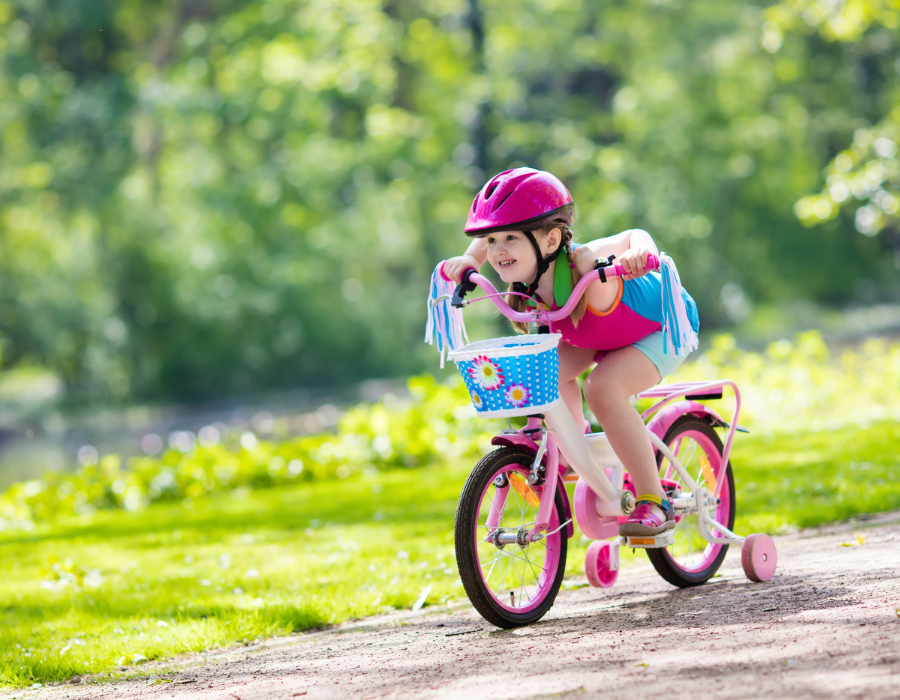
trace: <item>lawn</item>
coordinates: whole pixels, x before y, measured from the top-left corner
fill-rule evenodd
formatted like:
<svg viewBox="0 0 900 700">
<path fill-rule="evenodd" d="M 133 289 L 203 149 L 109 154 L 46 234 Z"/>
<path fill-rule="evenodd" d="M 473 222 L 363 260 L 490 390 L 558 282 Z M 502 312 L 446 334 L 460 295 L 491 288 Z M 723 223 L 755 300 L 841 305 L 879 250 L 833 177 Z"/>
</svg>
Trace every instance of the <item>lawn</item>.
<svg viewBox="0 0 900 700">
<path fill-rule="evenodd" d="M 105 510 L 86 518 L 59 519 L 30 531 L 0 532 L 0 611 L 0 685 L 19 686 L 62 680 L 83 673 L 115 673 L 122 665 L 137 670 L 141 661 L 328 625 L 394 608 L 409 608 L 425 594 L 425 604 L 436 604 L 463 596 L 454 564 L 452 529 L 456 500 L 467 471 L 461 467 L 403 470 L 258 490 L 236 489 L 230 494 L 195 500 L 191 505 L 158 503 L 136 512 Z M 738 436 L 733 460 L 737 487 L 737 532 L 778 532 L 866 513 L 900 509 L 900 426 L 891 420 L 818 432 Z M 586 543 L 577 532 L 569 551 L 567 576 L 580 581 Z"/>
</svg>

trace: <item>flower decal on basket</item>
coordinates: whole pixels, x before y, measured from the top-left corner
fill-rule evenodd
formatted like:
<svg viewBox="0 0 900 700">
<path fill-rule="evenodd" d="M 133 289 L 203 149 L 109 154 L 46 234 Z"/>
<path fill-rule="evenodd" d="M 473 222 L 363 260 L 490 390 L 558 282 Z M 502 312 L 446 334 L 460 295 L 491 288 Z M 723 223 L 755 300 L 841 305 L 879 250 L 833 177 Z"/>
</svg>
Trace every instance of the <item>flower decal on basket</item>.
<svg viewBox="0 0 900 700">
<path fill-rule="evenodd" d="M 470 395 L 471 399 L 476 409 L 480 409 L 483 405 L 481 396 L 476 392 L 471 390 Z"/>
<path fill-rule="evenodd" d="M 472 365 L 468 371 L 476 385 L 484 389 L 493 390 L 503 385 L 504 381 L 503 371 L 501 367 L 488 357 L 482 355 L 477 357 L 472 361 Z"/>
<path fill-rule="evenodd" d="M 520 384 L 512 384 L 506 390 L 505 395 L 507 402 L 516 407 L 522 407 L 528 404 L 531 398 L 531 393 L 527 386 Z"/>
</svg>

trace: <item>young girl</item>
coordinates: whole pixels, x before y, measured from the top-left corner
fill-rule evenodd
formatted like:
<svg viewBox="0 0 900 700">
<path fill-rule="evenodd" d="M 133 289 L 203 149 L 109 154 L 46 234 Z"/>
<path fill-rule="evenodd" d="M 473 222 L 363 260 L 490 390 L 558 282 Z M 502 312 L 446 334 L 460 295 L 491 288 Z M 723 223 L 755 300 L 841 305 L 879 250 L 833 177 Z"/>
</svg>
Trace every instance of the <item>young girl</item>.
<svg viewBox="0 0 900 700">
<path fill-rule="evenodd" d="M 662 283 L 659 274 L 643 270 L 649 254 L 660 255 L 651 235 L 637 228 L 579 246 L 572 243 L 573 199 L 562 183 L 550 173 L 525 167 L 498 173 L 478 194 L 469 213 L 465 233 L 474 239 L 464 254 L 444 262 L 443 273 L 458 283 L 463 272 L 489 262 L 509 288 L 554 309 L 564 305 L 573 286 L 592 269 L 597 258 L 613 256 L 630 274 L 604 283 L 598 280 L 590 284 L 572 314 L 549 329 L 561 333 L 559 391 L 576 421 L 584 422 L 583 406 L 577 378 L 596 363 L 584 384 L 584 396 L 630 476 L 638 495 L 636 509 L 620 527 L 620 535 L 653 535 L 675 527 L 674 514 L 660 484 L 653 449 L 641 417 L 627 399 L 655 385 L 679 366 L 685 357 L 665 353 L 662 329 Z M 690 325 L 696 333 L 699 323 L 695 301 L 682 290 Z M 521 311 L 529 304 L 522 295 L 510 294 L 507 303 Z M 528 332 L 524 324 L 514 324 L 519 331 Z"/>
</svg>

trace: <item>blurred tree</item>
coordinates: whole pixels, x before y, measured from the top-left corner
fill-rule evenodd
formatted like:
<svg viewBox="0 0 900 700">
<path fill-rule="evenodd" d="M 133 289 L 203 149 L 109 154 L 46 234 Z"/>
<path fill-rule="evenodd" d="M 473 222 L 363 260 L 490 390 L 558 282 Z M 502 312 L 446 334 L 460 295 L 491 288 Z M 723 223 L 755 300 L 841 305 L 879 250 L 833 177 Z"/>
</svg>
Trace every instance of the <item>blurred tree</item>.
<svg viewBox="0 0 900 700">
<path fill-rule="evenodd" d="M 855 235 L 833 201 L 823 228 L 810 231 L 796 220 L 792 205 L 819 186 L 821 171 L 859 130 L 884 120 L 894 105 L 893 43 L 879 54 L 875 37 L 893 20 L 868 18 L 865 30 L 834 42 L 820 32 L 798 35 L 788 18 L 805 11 L 799 2 L 768 9 L 762 3 L 665 0 L 601 3 L 590 0 L 524 0 L 513 8 L 496 0 L 171 0 L 161 3 L 144 0 L 19 0 L 0 3 L 0 144 L 0 319 L 7 363 L 36 362 L 63 376 L 73 400 L 187 400 L 417 371 L 431 355 L 421 345 L 426 279 L 435 263 L 467 245 L 460 231 L 470 199 L 488 174 L 524 163 L 554 171 L 570 186 L 578 204 L 581 240 L 636 226 L 647 227 L 679 262 L 687 286 L 699 300 L 705 328 L 742 318 L 751 302 L 805 297 L 836 304 L 860 298 L 859 281 L 871 277 L 882 294 L 896 288 L 896 269 L 872 238 Z M 887 170 L 889 134 L 875 131 L 867 143 Z M 863 154 L 843 173 L 867 172 Z M 886 216 L 893 204 L 867 189 Z"/>
<path fill-rule="evenodd" d="M 856 229 L 867 236 L 881 236 L 885 244 L 893 249 L 896 264 L 900 265 L 900 191 L 900 162 L 897 143 L 900 138 L 900 53 L 900 3 L 895 0 L 854 0 L 830 4 L 805 0 L 790 0 L 768 9 L 764 30 L 775 52 L 780 48 L 785 34 L 813 35 L 840 46 L 854 67 L 862 102 L 868 108 L 860 111 L 862 117 L 849 145 L 842 148 L 825 169 L 826 186 L 820 193 L 804 197 L 796 203 L 797 216 L 808 226 L 835 219 L 842 209 L 851 209 Z"/>
</svg>

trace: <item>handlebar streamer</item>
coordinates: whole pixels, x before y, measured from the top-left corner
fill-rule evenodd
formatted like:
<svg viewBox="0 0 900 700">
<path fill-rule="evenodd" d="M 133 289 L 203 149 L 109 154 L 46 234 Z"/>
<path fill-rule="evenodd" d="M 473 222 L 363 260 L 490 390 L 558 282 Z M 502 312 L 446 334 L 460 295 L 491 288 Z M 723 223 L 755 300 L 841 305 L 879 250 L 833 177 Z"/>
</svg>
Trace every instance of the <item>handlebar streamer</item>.
<svg viewBox="0 0 900 700">
<path fill-rule="evenodd" d="M 663 326 L 664 353 L 679 356 L 685 355 L 698 347 L 698 338 L 690 323 L 682 294 L 682 289 L 679 275 L 674 262 L 666 253 L 661 252 L 659 257 L 662 282 Z"/>
<path fill-rule="evenodd" d="M 440 355 L 440 367 L 443 368 L 447 353 L 469 343 L 461 308 L 455 308 L 451 306 L 450 299 L 454 293 L 455 284 L 444 276 L 442 271 L 443 261 L 435 269 L 431 278 L 430 293 L 427 304 L 428 312 L 425 335 L 425 342 L 431 345 L 437 344 Z"/>
</svg>

